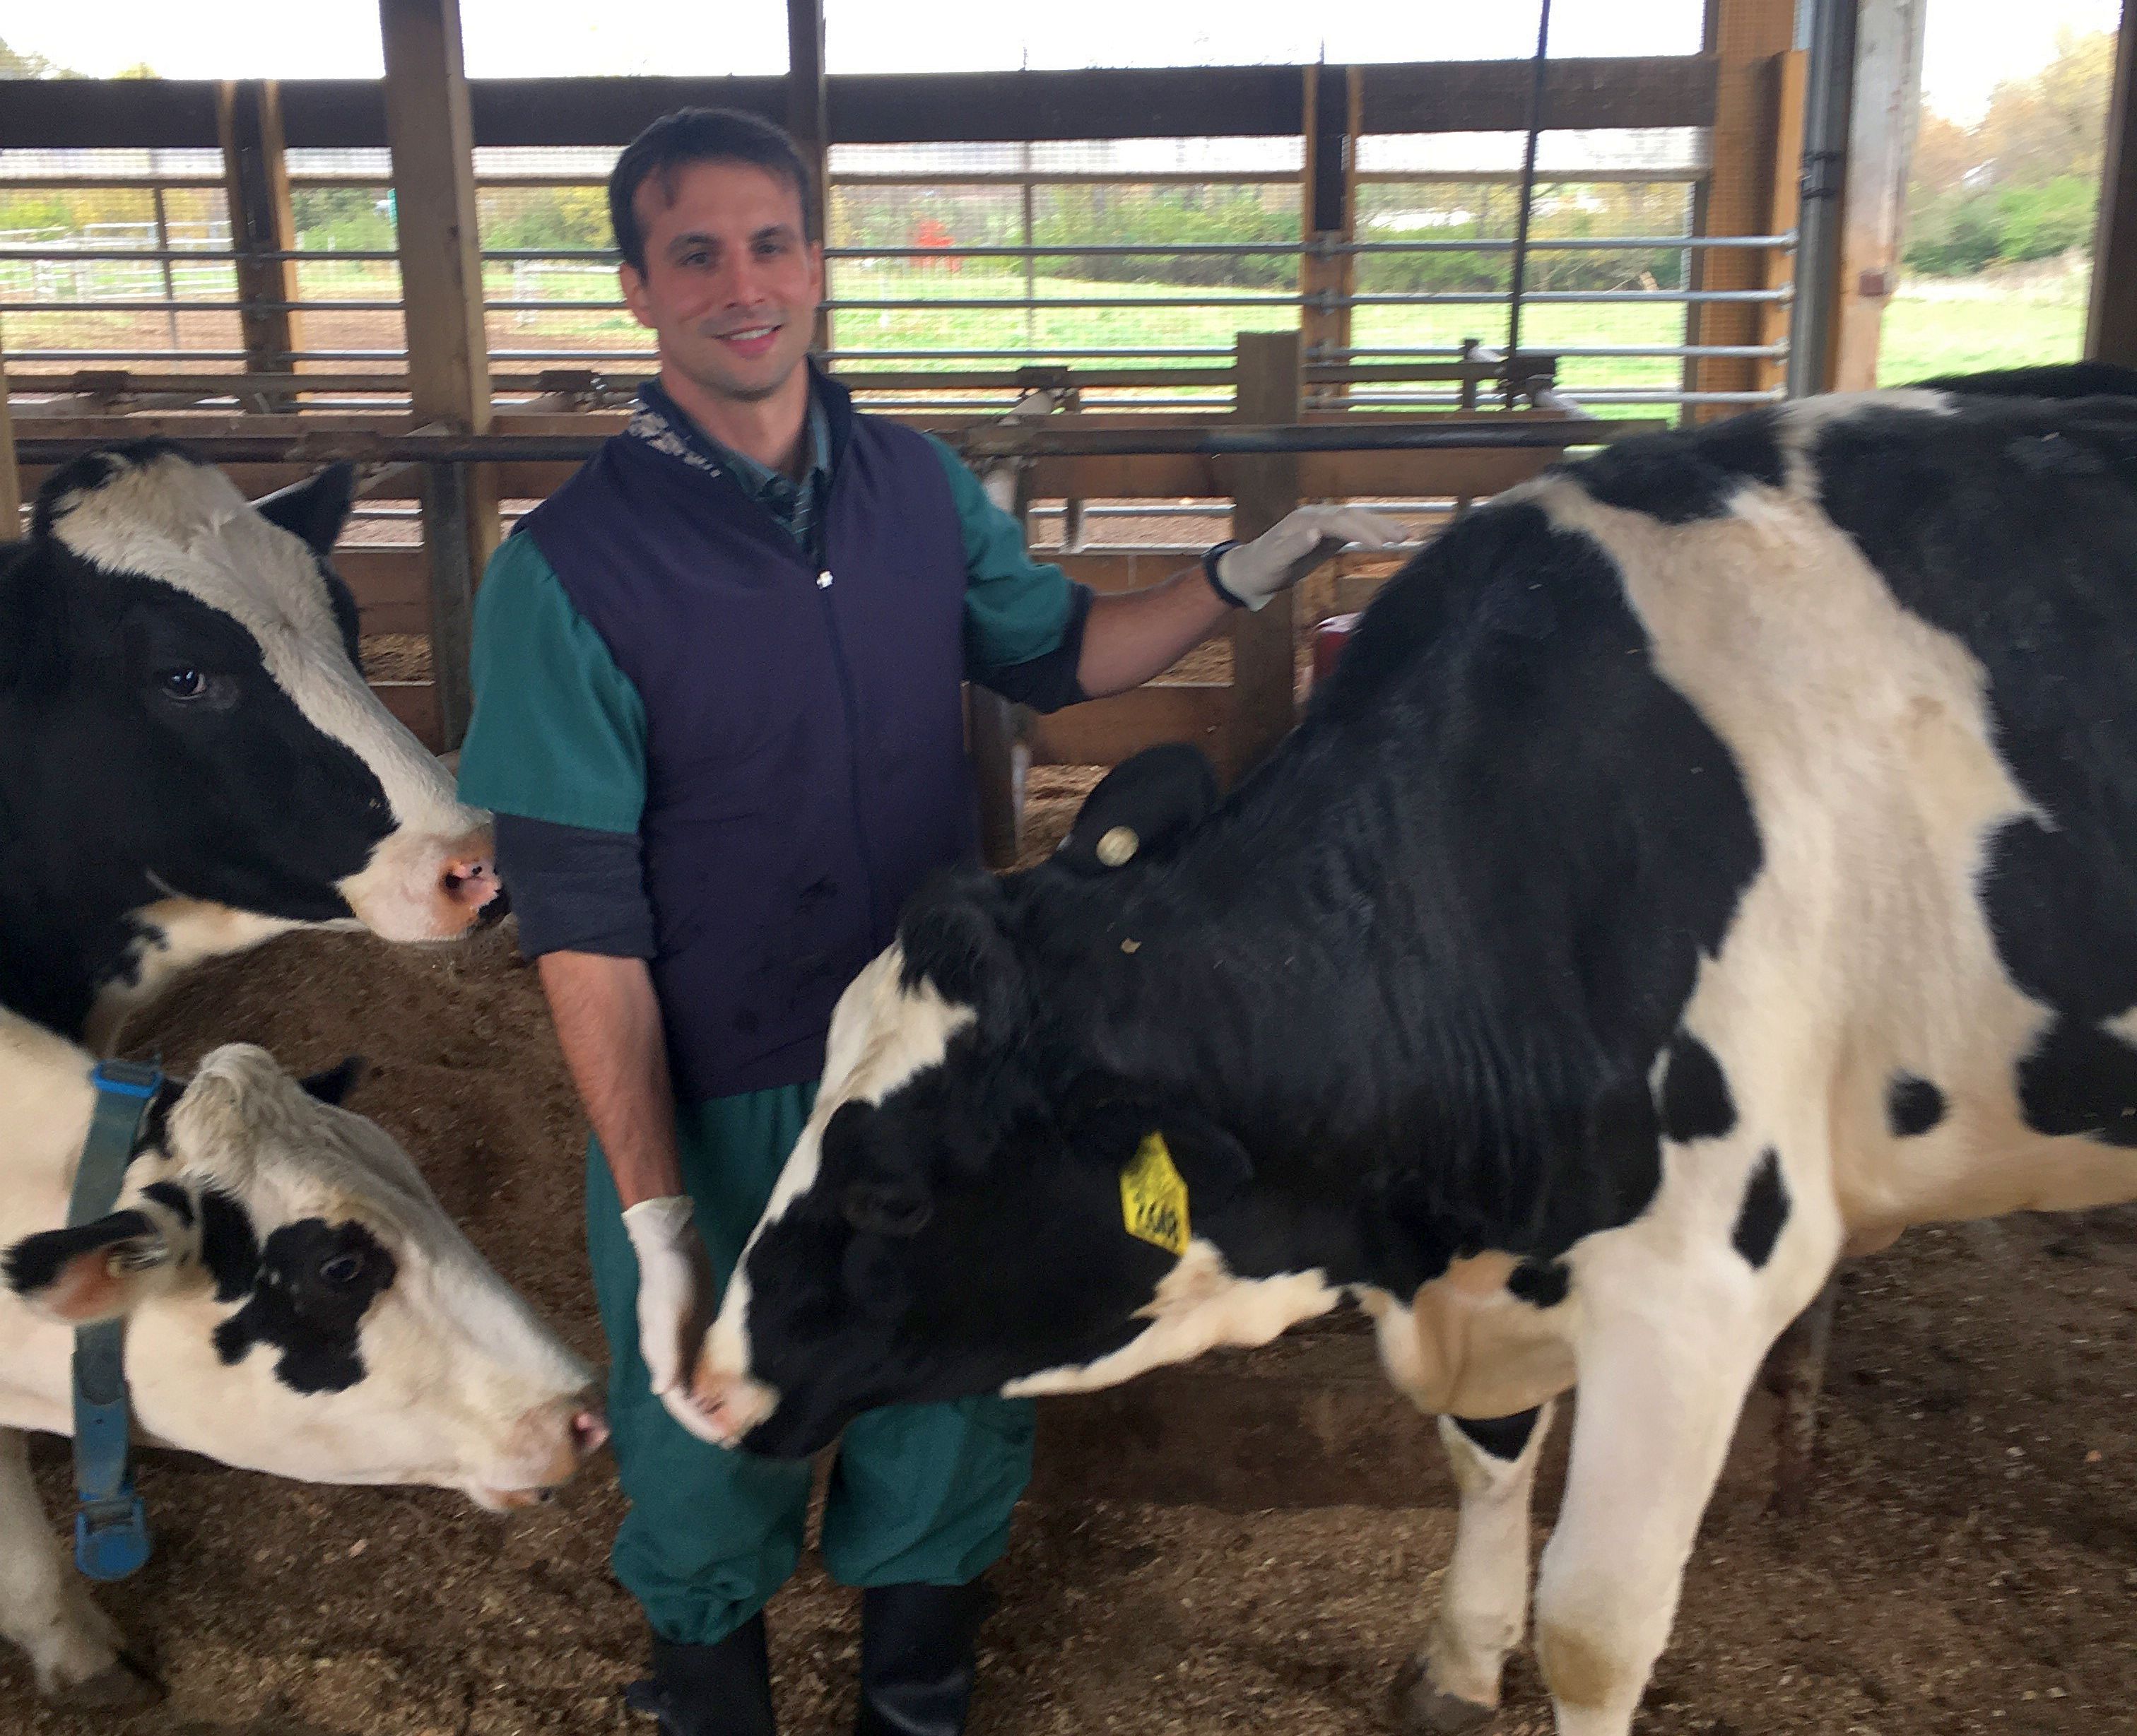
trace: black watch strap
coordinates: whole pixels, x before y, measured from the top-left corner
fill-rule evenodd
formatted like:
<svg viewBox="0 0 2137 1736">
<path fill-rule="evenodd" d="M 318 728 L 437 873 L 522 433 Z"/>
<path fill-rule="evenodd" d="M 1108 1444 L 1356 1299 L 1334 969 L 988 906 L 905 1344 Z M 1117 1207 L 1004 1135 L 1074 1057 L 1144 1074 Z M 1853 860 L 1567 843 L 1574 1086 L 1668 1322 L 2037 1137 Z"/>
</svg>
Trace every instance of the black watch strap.
<svg viewBox="0 0 2137 1736">
<path fill-rule="evenodd" d="M 1224 584 L 1219 574 L 1219 562 L 1224 553 L 1239 545 L 1236 539 L 1228 539 L 1208 549 L 1201 558 L 1201 567 L 1206 580 L 1219 598 L 1231 607 L 1242 608 L 1247 606 L 1244 599 L 1238 596 Z"/>
</svg>

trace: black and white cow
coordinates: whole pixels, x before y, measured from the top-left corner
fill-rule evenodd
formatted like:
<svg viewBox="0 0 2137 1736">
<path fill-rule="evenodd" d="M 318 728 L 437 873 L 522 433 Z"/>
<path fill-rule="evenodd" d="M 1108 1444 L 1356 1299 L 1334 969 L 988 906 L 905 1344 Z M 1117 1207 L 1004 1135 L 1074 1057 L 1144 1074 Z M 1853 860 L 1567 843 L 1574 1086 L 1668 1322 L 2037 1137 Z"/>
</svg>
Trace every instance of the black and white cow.
<svg viewBox="0 0 2137 1736">
<path fill-rule="evenodd" d="M 351 471 L 339 465 L 252 508 L 222 474 L 158 440 L 91 453 L 55 472 L 41 489 L 27 540 L 0 546 L 0 1004 L 104 1048 L 123 1015 L 187 965 L 302 925 L 354 921 L 397 941 L 446 939 L 501 907 L 486 815 L 459 805 L 442 768 L 367 688 L 357 669 L 355 608 L 325 557 L 350 508 Z"/>
<path fill-rule="evenodd" d="M 347 1077 L 299 1085 L 260 1049 L 235 1044 L 212 1052 L 189 1081 L 168 1084 L 151 1110 L 114 1213 L 94 1224 L 61 1229 L 93 1104 L 87 1053 L 30 1021 L 0 1012 L 0 1636 L 27 1650 L 44 1694 L 81 1706 L 129 1705 L 153 1694 L 55 1543 L 29 1477 L 24 1431 L 71 1433 L 70 1361 L 75 1325 L 123 1316 L 134 1422 L 144 1437 L 239 1466 L 317 1482 L 443 1485 L 493 1509 L 526 1505 L 567 1478 L 606 1435 L 589 1372 L 500 1279 L 447 1217 L 406 1155 L 372 1122 L 332 1105 Z"/>
<path fill-rule="evenodd" d="M 1255 1344 L 1349 1296 L 1372 1312 L 1390 1377 L 1440 1423 L 1464 1496 L 1454 1560 L 1406 1712 L 1414 1729 L 1455 1729 L 1487 1716 L 1528 1614 L 1527 1500 L 1553 1399 L 1580 1385 L 1568 1488 L 1535 1588 L 1538 1655 L 1565 1736 L 1623 1736 L 1674 1617 L 1682 1573 L 1745 1393 L 1767 1349 L 1842 1256 L 1922 1221 L 2137 1198 L 2137 401 L 1975 396 L 1924 391 L 1813 401 L 1617 446 L 1499 497 L 1424 551 L 1370 607 L 1337 671 L 1275 757 L 1205 818 L 1190 779 L 1175 824 L 1144 786 L 1132 823 L 1103 785 L 1078 825 L 1094 848 L 1004 880 L 954 877 L 922 896 L 837 1009 L 821 1095 L 708 1335 L 695 1391 L 728 1437 L 772 1454 L 807 1453 L 863 1408 L 897 1401 L 1085 1390 L 1223 1345 Z"/>
</svg>

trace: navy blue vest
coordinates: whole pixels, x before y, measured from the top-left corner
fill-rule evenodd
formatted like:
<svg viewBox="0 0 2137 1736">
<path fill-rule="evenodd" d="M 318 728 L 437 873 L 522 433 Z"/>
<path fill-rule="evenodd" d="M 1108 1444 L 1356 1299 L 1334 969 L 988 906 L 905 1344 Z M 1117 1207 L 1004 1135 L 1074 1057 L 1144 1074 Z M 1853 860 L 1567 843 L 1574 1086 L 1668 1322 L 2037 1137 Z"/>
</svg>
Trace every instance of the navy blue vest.
<svg viewBox="0 0 2137 1736">
<path fill-rule="evenodd" d="M 966 570 L 959 518 L 941 459 L 917 431 L 854 411 L 844 390 L 819 378 L 834 436 L 835 471 L 819 529 L 824 574 L 725 469 L 715 477 L 636 438 L 618 435 L 522 523 L 643 700 L 647 722 L 647 795 L 640 827 L 658 949 L 650 966 L 665 1019 L 675 1090 L 684 1102 L 816 1079 L 830 1013 L 845 984 L 891 940 L 900 907 L 930 872 L 976 854 L 976 805 L 964 742 L 961 695 Z"/>
</svg>

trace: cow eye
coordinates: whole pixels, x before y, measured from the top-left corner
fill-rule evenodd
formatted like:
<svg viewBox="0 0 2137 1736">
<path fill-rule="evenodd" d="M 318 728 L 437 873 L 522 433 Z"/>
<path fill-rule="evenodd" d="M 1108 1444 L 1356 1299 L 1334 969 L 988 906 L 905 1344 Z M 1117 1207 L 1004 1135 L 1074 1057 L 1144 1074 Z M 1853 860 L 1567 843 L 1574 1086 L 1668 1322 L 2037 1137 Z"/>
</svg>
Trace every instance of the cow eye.
<svg viewBox="0 0 2137 1736">
<path fill-rule="evenodd" d="M 320 1281 L 330 1288 L 345 1289 L 357 1282 L 363 1274 L 366 1262 L 361 1251 L 349 1251 L 332 1255 L 321 1263 L 318 1273 Z"/>
<path fill-rule="evenodd" d="M 182 702 L 196 700 L 206 696 L 209 687 L 208 678 L 198 669 L 192 667 L 183 667 L 159 672 L 157 679 L 159 688 L 166 697 Z"/>
</svg>

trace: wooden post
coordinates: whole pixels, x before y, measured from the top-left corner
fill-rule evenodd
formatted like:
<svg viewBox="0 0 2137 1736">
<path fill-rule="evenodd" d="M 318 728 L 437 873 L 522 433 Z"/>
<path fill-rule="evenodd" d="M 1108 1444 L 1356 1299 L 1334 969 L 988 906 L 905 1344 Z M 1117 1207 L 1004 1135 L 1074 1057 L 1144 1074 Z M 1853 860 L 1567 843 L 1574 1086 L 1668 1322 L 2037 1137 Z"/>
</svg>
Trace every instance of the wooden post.
<svg viewBox="0 0 2137 1736">
<path fill-rule="evenodd" d="M 22 503 L 20 474 L 16 459 L 7 376 L 4 346 L 0 344 L 0 543 L 10 542 L 22 535 L 21 513 Z"/>
<path fill-rule="evenodd" d="M 381 0 L 387 126 L 396 201 L 412 408 L 416 421 L 476 435 L 490 431 L 491 408 L 469 105 L 457 0 Z M 468 664 L 473 588 L 499 538 L 495 474 L 492 466 L 434 467 L 423 492 L 423 520 L 431 574 L 433 678 L 436 684 L 441 750 L 455 749 L 464 736 L 471 708 Z"/>
<path fill-rule="evenodd" d="M 239 298 L 241 330 L 248 371 L 268 373 L 291 372 L 300 343 L 295 313 L 298 280 L 295 260 L 275 256 L 292 251 L 295 243 L 278 85 L 268 80 L 223 81 L 218 85 L 217 111 Z M 265 395 L 254 401 L 271 410 L 290 407 L 285 395 Z"/>
<path fill-rule="evenodd" d="M 1301 326 L 1308 362 L 1336 362 L 1350 344 L 1353 321 L 1348 299 L 1356 280 L 1354 255 L 1326 250 L 1350 242 L 1355 232 L 1355 140 L 1361 83 L 1359 69 L 1319 65 L 1304 69 L 1304 154 L 1302 186 Z M 1316 388 L 1315 399 L 1340 400 L 1346 390 L 1338 386 Z"/>
<path fill-rule="evenodd" d="M 1769 216 L 1778 117 L 1771 62 L 1792 47 L 1795 0 L 1708 0 L 1704 45 L 1717 62 L 1711 168 L 1696 226 L 1700 235 L 1726 236 L 1755 233 Z M 1694 343 L 1747 345 L 1757 342 L 1763 327 L 1757 303 L 1693 304 L 1686 328 Z M 1764 288 L 1768 265 L 1761 255 L 1748 250 L 1700 250 L 1695 251 L 1692 287 L 1704 291 Z M 1703 357 L 1687 372 L 1696 391 L 1743 392 L 1760 384 L 1760 368 L 1746 357 Z M 1735 406 L 1692 406 L 1690 420 L 1709 420 L 1734 413 Z"/>
<path fill-rule="evenodd" d="M 1224 749 L 1225 772 L 1233 781 L 1267 756 L 1290 728 L 1295 718 L 1295 610 L 1293 593 L 1287 589 L 1253 613 L 1241 612 L 1233 623 L 1234 703 Z M 1302 392 L 1301 335 L 1295 331 L 1239 333 L 1236 342 L 1237 420 L 1247 425 L 1295 423 L 1299 418 Z M 1300 503 L 1300 467 L 1297 455 L 1278 454 L 1236 460 L 1233 537 L 1245 542 L 1273 527 Z"/>
<path fill-rule="evenodd" d="M 2125 6 L 2121 20 L 2113 95 L 2106 130 L 2103 187 L 2097 222 L 2086 347 L 2088 358 L 2137 366 L 2137 93 L 2133 93 L 2133 75 L 2137 75 L 2137 8 Z"/>
<path fill-rule="evenodd" d="M 822 0 L 787 0 L 789 36 L 789 66 L 786 81 L 786 129 L 811 175 L 818 211 L 818 234 L 828 245 L 830 206 L 829 177 L 829 129 Z M 818 350 L 828 350 L 833 342 L 829 309 L 818 309 L 815 341 Z M 829 273 L 826 270 L 826 297 L 830 293 Z"/>
<path fill-rule="evenodd" d="M 1833 383 L 1837 391 L 1867 390 L 1875 387 L 1883 313 L 1897 285 L 1907 180 L 1917 122 L 1926 0 L 1861 0 L 1857 16 L 1855 75 L 1844 188 L 1838 307 L 1834 332 Z"/>
<path fill-rule="evenodd" d="M 1770 107 L 1774 123 L 1765 233 L 1784 235 L 1796 229 L 1800 212 L 1801 172 L 1808 56 L 1803 50 L 1791 50 L 1773 57 L 1766 72 L 1773 90 Z M 1792 324 L 1789 304 L 1769 304 L 1757 307 L 1758 343 L 1770 348 L 1790 338 Z M 1761 251 L 1761 286 L 1778 289 L 1794 284 L 1795 254 L 1791 250 L 1776 247 Z M 1761 389 L 1778 388 L 1785 384 L 1786 368 L 1784 358 L 1759 361 L 1755 368 L 1755 384 Z"/>
</svg>

